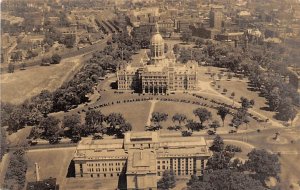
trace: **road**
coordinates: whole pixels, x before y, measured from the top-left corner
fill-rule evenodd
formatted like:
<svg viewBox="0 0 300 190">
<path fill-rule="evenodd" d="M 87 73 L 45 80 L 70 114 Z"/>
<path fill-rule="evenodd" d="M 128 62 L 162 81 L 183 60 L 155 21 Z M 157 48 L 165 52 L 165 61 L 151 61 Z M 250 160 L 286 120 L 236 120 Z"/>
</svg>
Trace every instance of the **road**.
<svg viewBox="0 0 300 190">
<path fill-rule="evenodd" d="M 111 34 L 110 34 L 107 36 L 102 40 L 92 45 L 82 48 L 78 50 L 74 50 L 70 52 L 64 54 L 60 54 L 63 60 L 64 59 L 77 56 L 83 55 L 87 55 L 92 53 L 102 48 L 104 48 L 104 44 L 105 46 L 107 42 L 107 40 L 111 38 Z M 40 65 L 42 58 L 41 59 L 35 60 L 31 60 L 25 61 L 27 69 L 29 67 Z M 0 72 L 3 73 L 3 72 L 7 72 L 8 68 L 9 67 L 2 67 Z M 21 68 L 21 65 L 17 64 L 16 66 L 15 64 L 15 69 L 17 69 Z"/>
</svg>

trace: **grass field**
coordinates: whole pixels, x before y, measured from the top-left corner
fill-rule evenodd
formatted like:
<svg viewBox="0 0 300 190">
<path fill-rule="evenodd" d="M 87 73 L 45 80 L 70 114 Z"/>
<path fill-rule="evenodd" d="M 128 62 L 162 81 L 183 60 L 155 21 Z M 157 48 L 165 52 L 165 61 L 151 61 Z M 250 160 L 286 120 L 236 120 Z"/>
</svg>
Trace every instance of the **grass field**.
<svg viewBox="0 0 300 190">
<path fill-rule="evenodd" d="M 26 175 L 26 180 L 29 181 L 35 181 L 35 163 L 38 163 L 40 168 L 39 173 L 40 171 L 40 177 L 41 179 L 45 179 L 50 177 L 55 178 L 57 178 L 57 183 L 62 184 L 64 184 L 64 181 L 66 177 L 69 165 L 74 155 L 75 148 L 62 148 L 58 149 L 38 150 L 32 150 L 25 155 L 27 155 L 28 163 L 28 167 Z"/>
<path fill-rule="evenodd" d="M 147 101 L 148 102 L 138 102 L 127 104 L 121 104 L 108 107 L 101 108 L 102 113 L 106 114 L 107 115 L 114 112 L 117 113 L 121 113 L 128 122 L 132 124 L 133 130 L 134 131 L 143 131 L 145 130 L 145 126 L 148 118 L 151 103 Z"/>
<path fill-rule="evenodd" d="M 166 129 L 170 126 L 174 126 L 174 122 L 172 120 L 173 115 L 177 113 L 182 113 L 186 115 L 188 119 L 192 119 L 196 121 L 199 121 L 198 117 L 197 117 L 193 114 L 193 110 L 200 107 L 200 106 L 189 104 L 184 103 L 164 102 L 157 102 L 154 111 L 166 113 L 168 114 L 168 119 L 166 122 L 162 122 L 162 126 Z M 225 123 L 224 127 L 217 129 L 217 131 L 228 131 L 234 129 L 228 125 L 231 123 L 232 117 L 231 115 L 227 115 L 225 119 Z M 212 114 L 212 120 L 218 120 L 222 127 L 222 121 L 218 115 L 217 114 L 217 110 L 209 108 L 205 108 L 208 109 Z M 258 123 L 252 119 L 250 119 L 249 127 L 250 125 L 252 129 L 253 128 L 259 127 Z M 247 128 L 245 127 L 247 126 L 244 125 L 240 126 L 239 130 L 243 130 Z M 208 126 L 208 122 L 207 122 L 203 124 L 207 126 Z"/>
<path fill-rule="evenodd" d="M 271 118 L 273 117 L 275 113 L 270 111 L 266 111 L 265 109 L 269 107 L 268 106 L 265 98 L 260 96 L 259 97 L 259 92 L 255 91 L 252 91 L 247 88 L 249 88 L 248 84 L 244 81 L 240 81 L 236 80 L 232 81 L 222 80 L 221 81 L 217 81 L 217 85 L 215 86 L 219 85 L 221 86 L 221 90 L 219 90 L 220 92 L 225 88 L 229 91 L 226 93 L 229 98 L 232 92 L 236 93 L 235 94 L 235 101 L 239 101 L 241 96 L 251 100 L 252 99 L 256 100 L 255 101 L 255 105 L 253 107 L 253 109 L 258 111 L 267 116 Z"/>
<path fill-rule="evenodd" d="M 41 92 L 41 90 L 47 90 L 52 91 L 56 89 L 61 86 L 61 84 L 71 76 L 79 69 L 81 65 L 77 57 L 63 60 L 60 64 L 48 66 L 40 67 L 42 66 L 33 67 L 23 71 L 17 70 L 13 73 L 4 73 L 0 75 L 1 95 L 1 101 L 8 102 L 16 104 L 20 104 L 25 100 Z"/>
</svg>

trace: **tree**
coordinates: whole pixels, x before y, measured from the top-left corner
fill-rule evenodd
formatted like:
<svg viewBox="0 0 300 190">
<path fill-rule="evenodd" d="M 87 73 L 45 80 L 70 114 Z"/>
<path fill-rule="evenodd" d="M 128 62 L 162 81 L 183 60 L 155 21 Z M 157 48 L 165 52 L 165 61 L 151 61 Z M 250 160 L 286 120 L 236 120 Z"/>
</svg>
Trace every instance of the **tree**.
<svg viewBox="0 0 300 190">
<path fill-rule="evenodd" d="M 279 91 L 280 90 L 276 87 L 277 88 L 271 89 L 273 90 L 269 93 L 268 94 L 266 97 L 267 101 L 268 99 L 268 104 L 271 110 L 273 111 L 277 111 L 277 110 L 279 106 L 281 101 L 281 97 Z"/>
<path fill-rule="evenodd" d="M 21 70 L 25 70 L 26 66 L 26 63 L 22 62 L 21 65 Z"/>
<path fill-rule="evenodd" d="M 183 63 L 187 63 L 190 59 L 191 61 L 191 50 L 189 49 L 181 48 L 179 54 L 179 61 Z"/>
<path fill-rule="evenodd" d="M 167 53 L 168 51 L 168 44 L 166 43 L 164 43 L 164 53 Z"/>
<path fill-rule="evenodd" d="M 6 152 L 7 150 L 7 146 L 8 148 L 7 143 L 6 136 L 6 132 L 4 128 L 0 128 L 1 131 L 0 132 L 1 133 L 0 136 L 1 136 L 0 141 L 1 145 L 0 143 L 0 151 L 1 149 L 0 154 L 0 160 L 1 162 L 2 158 Z"/>
<path fill-rule="evenodd" d="M 232 123 L 235 128 L 238 129 L 238 127 L 244 123 L 248 123 L 249 122 L 248 119 L 248 114 L 246 109 L 242 107 L 243 108 L 239 108 L 236 114 L 233 116 Z"/>
<path fill-rule="evenodd" d="M 157 185 L 158 189 L 165 190 L 167 190 L 175 187 L 176 185 L 176 181 L 174 172 L 171 170 L 166 170 L 165 172 L 164 170 L 162 177 L 157 183 Z"/>
<path fill-rule="evenodd" d="M 14 73 L 15 66 L 13 65 L 15 64 L 9 63 L 8 66 L 8 73 Z"/>
<path fill-rule="evenodd" d="M 289 120 L 293 121 L 297 114 L 298 113 L 290 98 L 284 98 L 281 102 L 278 108 L 278 113 L 276 114 L 276 118 L 285 121 L 289 121 Z M 292 122 L 291 123 L 292 125 Z"/>
<path fill-rule="evenodd" d="M 201 39 L 197 39 L 195 43 L 196 44 L 198 48 L 202 48 L 200 47 L 205 44 L 205 43 L 204 39 L 200 38 Z"/>
<path fill-rule="evenodd" d="M 254 172 L 256 178 L 260 180 L 260 181 L 264 183 L 268 178 L 269 177 L 273 177 L 278 178 L 278 176 L 280 172 L 280 164 L 279 160 L 278 155 L 270 153 L 263 149 L 262 150 L 254 149 L 249 153 L 248 154 L 248 159 L 245 163 L 245 169 L 251 172 Z"/>
<path fill-rule="evenodd" d="M 210 124 L 210 127 L 214 129 L 215 132 L 217 129 L 218 127 L 219 129 L 220 125 L 219 121 L 215 120 Z"/>
<path fill-rule="evenodd" d="M 223 124 L 223 128 L 224 126 L 225 119 L 227 115 L 228 113 L 229 115 L 229 109 L 224 106 L 220 106 L 219 108 L 218 106 L 218 113 L 217 114 L 221 117 Z"/>
<path fill-rule="evenodd" d="M 132 129 L 132 125 L 128 122 L 124 122 L 126 123 L 121 124 L 116 132 L 116 136 L 119 138 L 123 138 L 124 137 L 124 133 L 128 131 L 131 131 Z"/>
<path fill-rule="evenodd" d="M 105 115 L 100 112 L 102 111 L 98 110 L 89 110 L 86 112 L 85 123 L 86 129 L 88 133 L 93 133 L 95 132 L 100 133 L 104 133 L 104 130 L 103 123 L 105 119 Z"/>
<path fill-rule="evenodd" d="M 0 122 L 1 122 L 1 126 L 7 126 L 12 112 L 13 112 L 16 107 L 16 106 L 10 103 L 2 102 L 0 102 L 1 106 L 0 107 L 1 112 L 0 113 L 1 117 Z"/>
<path fill-rule="evenodd" d="M 73 48 L 76 42 L 76 36 L 74 35 L 67 35 L 64 40 L 64 44 L 65 44 L 67 48 Z"/>
<path fill-rule="evenodd" d="M 40 94 L 32 98 L 31 101 L 35 106 L 44 116 L 45 118 L 53 109 L 53 95 L 50 91 L 46 90 L 42 90 Z"/>
<path fill-rule="evenodd" d="M 156 128 L 158 129 L 162 128 L 160 124 L 162 121 L 166 121 L 168 117 L 168 114 L 164 113 L 156 112 L 154 112 L 152 113 L 151 122 L 154 122 Z"/>
<path fill-rule="evenodd" d="M 52 137 L 57 136 L 60 130 L 59 124 L 60 122 L 60 120 L 52 116 L 50 116 L 46 118 L 43 118 L 39 124 L 39 128 L 40 128 L 44 130 L 44 134 L 46 138 L 46 139 L 50 140 L 51 138 Z"/>
<path fill-rule="evenodd" d="M 254 100 L 253 100 L 251 104 L 251 100 L 250 102 L 247 98 L 241 97 L 240 100 L 241 100 L 241 104 L 243 109 L 248 110 L 248 108 L 252 107 L 252 103 L 253 103 L 254 106 Z"/>
<path fill-rule="evenodd" d="M 222 151 L 220 152 L 214 152 L 212 156 L 208 159 L 207 163 L 206 168 L 208 171 L 218 170 L 225 169 L 229 169 L 231 166 L 231 160 L 234 156 L 234 152 Z"/>
<path fill-rule="evenodd" d="M 6 130 L 16 132 L 18 130 L 22 128 L 26 125 L 26 120 L 27 110 L 21 107 L 17 107 L 13 109 L 9 116 L 8 121 L 7 119 L 8 129 Z"/>
<path fill-rule="evenodd" d="M 211 119 L 212 115 L 210 111 L 209 111 L 205 108 L 198 108 L 193 111 L 194 115 L 198 117 L 200 121 L 201 125 L 206 121 L 210 119 Z"/>
<path fill-rule="evenodd" d="M 12 53 L 11 58 L 14 62 L 18 61 L 22 59 L 22 52 L 21 51 L 17 51 L 17 52 Z"/>
<path fill-rule="evenodd" d="M 223 169 L 219 170 L 215 170 L 203 176 L 203 178 L 196 178 L 194 177 L 188 184 L 188 190 L 223 190 L 227 189 L 234 190 L 267 190 L 262 184 L 260 181 L 253 179 L 250 175 L 243 173 L 227 169 Z"/>
<path fill-rule="evenodd" d="M 106 118 L 106 122 L 108 122 L 109 123 L 111 127 L 115 128 L 120 125 L 125 123 L 125 120 L 122 114 L 120 113 L 113 113 L 109 114 Z"/>
<path fill-rule="evenodd" d="M 25 150 L 21 149 L 14 151 L 11 155 L 11 156 L 7 170 L 5 175 L 4 186 L 5 189 L 17 190 L 18 189 L 23 189 L 25 185 L 26 177 L 27 166 L 27 162 L 25 158 Z"/>
<path fill-rule="evenodd" d="M 184 42 L 188 43 L 191 39 L 192 37 L 192 31 L 191 30 L 187 30 L 183 32 L 182 33 L 181 40 Z"/>
<path fill-rule="evenodd" d="M 180 48 L 179 44 L 175 44 L 173 47 L 173 51 L 175 55 L 178 55 L 180 52 Z"/>
<path fill-rule="evenodd" d="M 63 128 L 68 130 L 70 133 L 71 137 L 80 136 L 83 132 L 82 130 L 83 128 L 81 124 L 81 119 L 79 114 L 71 114 L 73 115 L 68 115 L 64 116 L 62 123 Z"/>
<path fill-rule="evenodd" d="M 51 58 L 52 61 L 50 62 L 53 64 L 59 64 L 61 60 L 61 56 L 57 54 L 53 54 Z"/>
<path fill-rule="evenodd" d="M 187 129 L 194 131 L 200 131 L 198 130 L 203 129 L 203 126 L 198 122 L 191 120 L 187 120 L 187 124 L 186 125 Z"/>
<path fill-rule="evenodd" d="M 210 146 L 210 148 L 212 151 L 217 152 L 222 152 L 224 149 L 224 142 L 222 138 L 218 135 L 214 138 L 211 148 Z"/>
<path fill-rule="evenodd" d="M 187 116 L 183 114 L 177 113 L 172 117 L 172 121 L 174 122 L 177 121 L 181 127 L 182 122 L 185 122 L 187 118 Z"/>
</svg>

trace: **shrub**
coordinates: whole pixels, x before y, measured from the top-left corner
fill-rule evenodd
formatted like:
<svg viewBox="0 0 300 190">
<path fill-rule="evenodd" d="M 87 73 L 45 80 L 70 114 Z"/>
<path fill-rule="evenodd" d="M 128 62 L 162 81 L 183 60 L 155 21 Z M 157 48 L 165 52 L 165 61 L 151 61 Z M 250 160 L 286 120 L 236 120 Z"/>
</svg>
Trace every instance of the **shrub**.
<svg viewBox="0 0 300 190">
<path fill-rule="evenodd" d="M 225 150 L 231 152 L 242 152 L 242 151 L 241 147 L 234 145 L 226 145 Z"/>
</svg>

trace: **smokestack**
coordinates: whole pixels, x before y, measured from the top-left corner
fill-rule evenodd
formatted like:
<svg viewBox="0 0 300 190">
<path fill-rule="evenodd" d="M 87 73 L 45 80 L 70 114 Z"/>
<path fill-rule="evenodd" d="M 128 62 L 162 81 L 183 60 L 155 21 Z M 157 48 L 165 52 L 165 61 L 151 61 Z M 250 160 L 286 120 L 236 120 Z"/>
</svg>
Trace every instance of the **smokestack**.
<svg viewBox="0 0 300 190">
<path fill-rule="evenodd" d="M 36 181 L 40 181 L 39 167 L 38 163 L 35 163 L 35 169 L 36 177 Z"/>
</svg>

